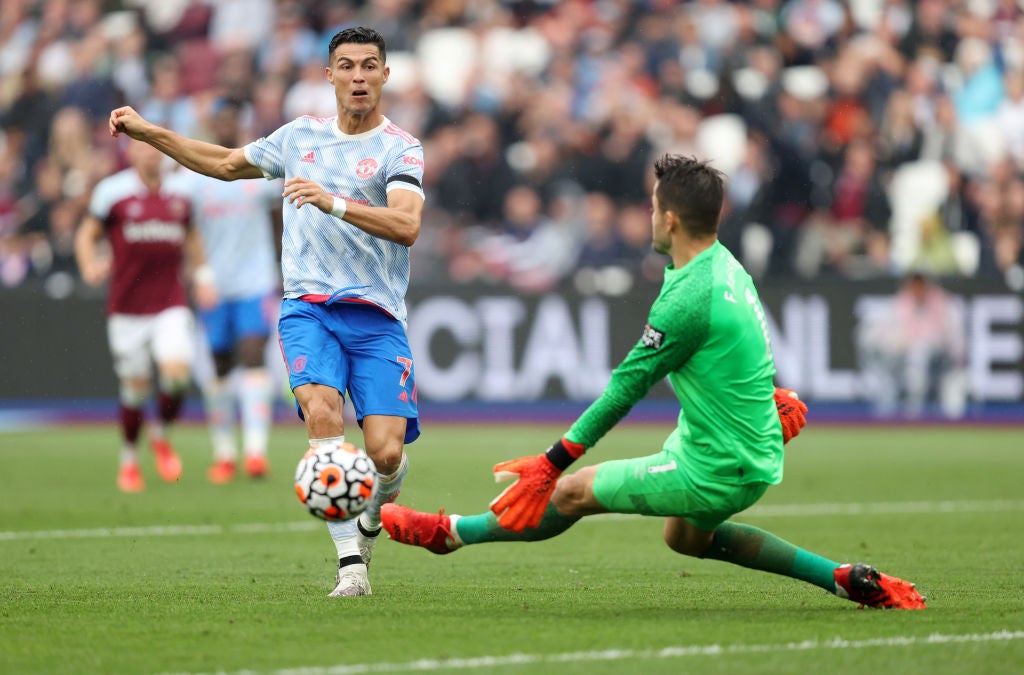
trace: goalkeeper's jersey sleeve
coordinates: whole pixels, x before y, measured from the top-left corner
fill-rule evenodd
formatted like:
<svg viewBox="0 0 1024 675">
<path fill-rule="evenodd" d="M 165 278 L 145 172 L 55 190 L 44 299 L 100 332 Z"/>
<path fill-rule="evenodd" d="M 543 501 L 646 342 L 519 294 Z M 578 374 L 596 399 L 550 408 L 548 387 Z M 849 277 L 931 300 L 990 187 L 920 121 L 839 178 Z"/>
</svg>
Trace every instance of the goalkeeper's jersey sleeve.
<svg viewBox="0 0 1024 675">
<path fill-rule="evenodd" d="M 641 338 L 614 372 L 605 391 L 580 417 L 565 435 L 569 441 L 591 447 L 641 400 L 652 386 L 667 376 L 681 405 L 676 434 L 681 441 L 687 467 L 720 481 L 739 484 L 754 482 L 779 483 L 782 478 L 783 450 L 781 427 L 773 399 L 775 371 L 764 312 L 750 276 L 722 244 L 717 242 L 680 269 L 667 268 L 661 292 L 652 307 Z"/>
</svg>

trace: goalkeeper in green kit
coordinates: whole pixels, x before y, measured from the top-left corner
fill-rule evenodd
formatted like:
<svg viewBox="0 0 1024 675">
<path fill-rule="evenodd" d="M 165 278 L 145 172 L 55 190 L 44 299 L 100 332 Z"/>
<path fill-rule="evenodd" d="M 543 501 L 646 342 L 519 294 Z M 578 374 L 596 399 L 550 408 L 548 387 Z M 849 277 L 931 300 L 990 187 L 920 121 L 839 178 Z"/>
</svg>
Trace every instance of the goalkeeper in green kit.
<svg viewBox="0 0 1024 675">
<path fill-rule="evenodd" d="M 924 599 L 909 582 L 881 573 L 866 563 L 842 564 L 811 553 L 758 528 L 727 520 L 757 502 L 769 487 L 782 481 L 785 442 L 800 432 L 807 407 L 792 392 L 773 387 L 775 371 L 764 312 L 750 276 L 716 237 L 724 190 L 722 174 L 699 160 L 666 154 L 656 162 L 652 206 L 653 248 L 671 257 L 660 293 L 653 305 L 641 338 L 614 372 L 605 391 L 546 453 L 497 464 L 496 476 L 518 476 L 518 480 L 493 501 L 489 511 L 472 516 L 423 513 L 395 504 L 383 505 L 382 524 L 394 540 L 444 555 L 465 545 L 502 541 L 535 541 L 557 536 L 586 515 L 614 512 L 665 518 L 664 539 L 672 551 L 717 560 L 800 579 L 865 606 L 906 609 L 924 609 Z M 609 461 L 565 475 L 561 473 L 612 429 L 652 387 L 667 376 L 681 405 L 677 426 L 657 454 L 631 459 Z"/>
</svg>

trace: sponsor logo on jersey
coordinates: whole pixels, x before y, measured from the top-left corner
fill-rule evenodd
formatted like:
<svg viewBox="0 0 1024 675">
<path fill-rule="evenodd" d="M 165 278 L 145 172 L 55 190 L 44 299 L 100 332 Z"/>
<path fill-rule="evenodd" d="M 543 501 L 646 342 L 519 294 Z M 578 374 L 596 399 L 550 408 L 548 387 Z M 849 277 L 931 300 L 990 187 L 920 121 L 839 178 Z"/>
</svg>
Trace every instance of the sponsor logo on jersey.
<svg viewBox="0 0 1024 675">
<path fill-rule="evenodd" d="M 649 474 L 664 473 L 674 471 L 678 468 L 676 460 L 671 460 L 668 464 L 655 465 L 648 467 L 647 472 Z"/>
<path fill-rule="evenodd" d="M 186 234 L 185 227 L 180 223 L 175 223 L 156 220 L 148 220 L 139 222 L 131 222 L 126 224 L 123 229 L 124 238 L 129 243 L 144 243 L 167 242 L 177 244 L 184 242 Z"/>
<path fill-rule="evenodd" d="M 664 333 L 656 329 L 649 324 L 646 324 L 641 339 L 642 343 L 647 347 L 657 350 L 662 346 L 664 339 Z"/>
<path fill-rule="evenodd" d="M 416 157 L 405 155 L 407 156 L 403 156 L 403 163 L 409 165 L 413 165 L 422 168 L 424 167 L 424 162 L 420 159 Z"/>
<path fill-rule="evenodd" d="M 365 158 L 356 164 L 356 175 L 361 179 L 367 179 L 373 176 L 376 172 L 379 166 L 376 160 L 372 158 Z"/>
<path fill-rule="evenodd" d="M 314 153 L 315 152 L 311 151 L 301 157 L 301 161 L 305 163 L 315 163 Z"/>
<path fill-rule="evenodd" d="M 305 368 L 307 360 L 306 356 L 302 355 L 297 357 L 292 361 L 290 371 L 294 373 L 301 373 Z"/>
</svg>

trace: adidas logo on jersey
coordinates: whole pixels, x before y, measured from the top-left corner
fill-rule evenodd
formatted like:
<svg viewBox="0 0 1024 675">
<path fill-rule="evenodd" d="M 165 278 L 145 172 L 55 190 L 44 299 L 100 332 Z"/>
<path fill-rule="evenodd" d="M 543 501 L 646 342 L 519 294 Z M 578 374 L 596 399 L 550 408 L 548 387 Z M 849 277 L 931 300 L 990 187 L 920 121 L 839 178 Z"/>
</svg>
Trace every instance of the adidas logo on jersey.
<svg viewBox="0 0 1024 675">
<path fill-rule="evenodd" d="M 306 154 L 302 157 L 301 161 L 307 163 L 315 163 L 314 155 L 314 151 L 310 151 L 310 152 Z"/>
</svg>

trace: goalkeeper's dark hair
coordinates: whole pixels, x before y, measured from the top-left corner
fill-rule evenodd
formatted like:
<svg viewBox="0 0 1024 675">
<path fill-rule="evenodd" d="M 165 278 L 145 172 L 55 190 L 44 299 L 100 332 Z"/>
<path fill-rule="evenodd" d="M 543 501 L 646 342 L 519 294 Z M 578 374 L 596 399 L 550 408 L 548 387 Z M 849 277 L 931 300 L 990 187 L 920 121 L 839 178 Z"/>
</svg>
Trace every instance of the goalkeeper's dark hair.
<svg viewBox="0 0 1024 675">
<path fill-rule="evenodd" d="M 707 161 L 700 161 L 693 157 L 666 154 L 655 161 L 655 175 L 658 181 L 656 194 L 660 210 L 675 212 L 689 234 L 698 237 L 716 234 L 724 197 L 724 174 L 711 166 Z"/>
<path fill-rule="evenodd" d="M 369 44 L 376 45 L 379 51 L 382 64 L 386 62 L 386 46 L 384 38 L 374 29 L 360 26 L 344 29 L 335 34 L 329 43 L 328 58 L 328 63 L 333 63 L 335 49 L 342 44 Z"/>
</svg>

